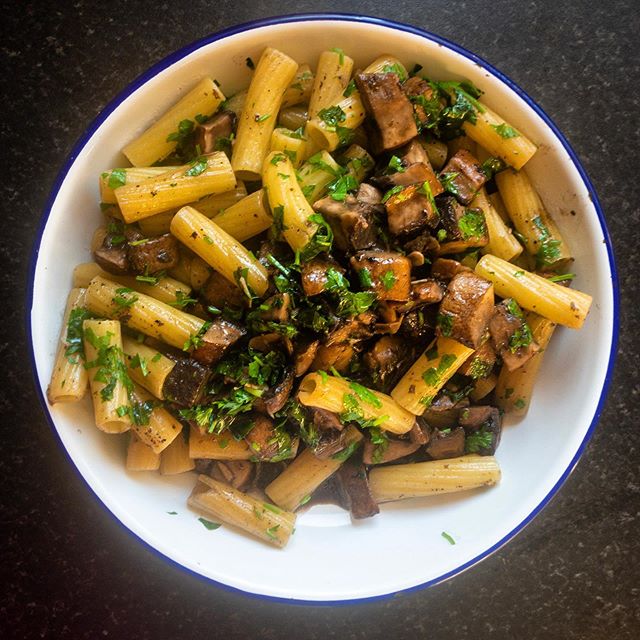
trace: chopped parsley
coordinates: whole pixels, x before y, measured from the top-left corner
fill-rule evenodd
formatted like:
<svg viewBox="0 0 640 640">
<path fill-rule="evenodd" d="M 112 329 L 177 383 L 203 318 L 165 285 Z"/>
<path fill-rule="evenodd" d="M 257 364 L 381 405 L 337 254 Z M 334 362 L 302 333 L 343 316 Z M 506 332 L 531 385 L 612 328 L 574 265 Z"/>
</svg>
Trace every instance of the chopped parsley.
<svg viewBox="0 0 640 640">
<path fill-rule="evenodd" d="M 523 398 L 519 398 L 514 402 L 514 406 L 518 409 L 521 409 L 525 408 L 526 404 L 526 402 Z"/>
<path fill-rule="evenodd" d="M 397 185 L 387 191 L 384 195 L 381 201 L 382 203 L 386 203 L 390 198 L 398 194 L 403 191 L 406 187 L 399 185 Z"/>
<path fill-rule="evenodd" d="M 331 456 L 333 460 L 334 459 L 340 462 L 344 462 L 351 457 L 358 447 L 359 443 L 357 440 L 348 444 L 345 448 Z"/>
<path fill-rule="evenodd" d="M 491 180 L 495 175 L 497 173 L 504 170 L 506 168 L 506 164 L 500 159 L 495 157 L 490 157 L 481 164 L 480 168 L 487 178 L 487 180 Z"/>
<path fill-rule="evenodd" d="M 147 364 L 146 359 L 137 352 L 129 361 L 130 368 L 134 369 L 139 367 L 144 378 L 149 375 L 149 370 Z"/>
<path fill-rule="evenodd" d="M 500 137 L 504 139 L 508 139 L 513 138 L 521 136 L 515 129 L 505 123 L 497 125 L 490 125 L 496 132 Z"/>
<path fill-rule="evenodd" d="M 565 281 L 572 280 L 576 277 L 574 273 L 567 273 L 569 274 L 565 274 L 549 276 L 547 279 L 552 282 L 561 282 Z"/>
<path fill-rule="evenodd" d="M 370 390 L 357 382 L 351 381 L 349 384 L 349 386 L 354 392 L 360 400 L 369 404 L 376 408 L 382 408 L 382 403 L 380 399 Z"/>
<path fill-rule="evenodd" d="M 339 56 L 339 64 L 341 67 L 344 63 L 345 54 L 343 49 L 335 47 L 336 48 L 331 48 L 330 51 L 331 51 L 338 54 Z"/>
<path fill-rule="evenodd" d="M 78 307 L 71 310 L 68 320 L 65 341 L 66 345 L 65 356 L 71 364 L 76 364 L 78 361 L 77 357 L 73 357 L 77 354 L 81 359 L 85 359 L 84 347 L 83 342 L 84 337 L 83 324 L 84 320 L 92 318 L 92 314 L 86 309 L 82 307 Z"/>
<path fill-rule="evenodd" d="M 198 521 L 209 531 L 218 529 L 221 525 L 220 523 L 214 522 L 206 519 L 202 517 L 198 517 Z"/>
<path fill-rule="evenodd" d="M 493 434 L 484 424 L 481 428 L 467 436 L 465 440 L 465 453 L 477 453 L 483 450 L 488 450 L 491 448 L 493 441 Z"/>
<path fill-rule="evenodd" d="M 365 267 L 357 271 L 360 284 L 364 288 L 371 288 L 373 284 L 370 271 Z"/>
<path fill-rule="evenodd" d="M 349 192 L 355 191 L 358 187 L 358 183 L 354 176 L 350 174 L 343 174 L 327 185 L 327 190 L 332 198 L 337 201 L 344 201 Z"/>
<path fill-rule="evenodd" d="M 396 62 L 396 63 L 384 65 L 382 69 L 382 73 L 393 73 L 397 75 L 400 81 L 400 82 L 404 82 L 407 78 L 407 74 L 404 68 L 400 64 Z"/>
<path fill-rule="evenodd" d="M 189 297 L 186 293 L 178 289 L 175 294 L 176 300 L 168 303 L 169 305 L 181 309 L 183 309 L 190 304 L 193 304 L 197 302 L 197 299 Z"/>
<path fill-rule="evenodd" d="M 561 241 L 553 238 L 548 228 L 539 215 L 531 220 L 539 232 L 539 248 L 536 254 L 536 258 L 538 266 L 543 267 L 549 266 L 557 262 L 561 255 L 560 249 Z"/>
<path fill-rule="evenodd" d="M 392 289 L 397 282 L 397 278 L 392 270 L 388 270 L 380 276 L 380 281 L 382 282 L 384 289 L 388 291 Z"/>
<path fill-rule="evenodd" d="M 276 534 L 280 527 L 280 523 L 266 529 L 266 533 L 269 538 L 273 540 L 277 540 L 277 536 Z"/>
<path fill-rule="evenodd" d="M 459 172 L 447 172 L 440 174 L 439 179 L 444 190 L 449 193 L 455 196 L 459 196 L 459 190 L 455 182 L 459 175 Z"/>
<path fill-rule="evenodd" d="M 339 105 L 335 105 L 327 108 L 322 109 L 318 112 L 318 116 L 327 126 L 330 130 L 335 131 L 340 124 L 346 120 L 346 114 Z"/>
<path fill-rule="evenodd" d="M 266 121 L 271 115 L 272 114 L 265 114 L 261 115 L 257 114 L 254 117 L 255 121 L 259 123 Z"/>
<path fill-rule="evenodd" d="M 484 215 L 481 210 L 468 209 L 458 222 L 458 227 L 464 240 L 468 240 L 472 238 L 480 238 L 486 235 L 486 225 Z"/>
<path fill-rule="evenodd" d="M 309 216 L 308 220 L 318 225 L 318 228 L 310 242 L 305 246 L 300 255 L 301 259 L 306 261 L 321 253 L 330 251 L 333 243 L 333 233 L 329 225 L 320 213 L 315 213 Z"/>
<path fill-rule="evenodd" d="M 345 97 L 349 97 L 354 92 L 358 89 L 357 88 L 354 80 L 351 80 L 348 84 L 343 92 L 343 96 Z"/>
<path fill-rule="evenodd" d="M 137 295 L 135 295 L 132 289 L 125 287 L 118 287 L 115 292 L 115 296 L 111 299 L 115 304 L 122 308 L 129 308 L 139 299 Z"/>
<path fill-rule="evenodd" d="M 126 169 L 113 169 L 108 175 L 108 181 L 107 183 L 109 188 L 115 189 L 126 184 L 127 179 L 126 176 Z"/>
<path fill-rule="evenodd" d="M 457 544 L 456 543 L 453 537 L 448 533 L 444 531 L 441 534 L 441 535 L 449 544 L 453 545 Z"/>
<path fill-rule="evenodd" d="M 185 171 L 184 175 L 190 177 L 195 177 L 200 175 L 206 171 L 208 167 L 208 163 L 206 157 L 199 157 L 190 163 L 190 168 Z"/>
<path fill-rule="evenodd" d="M 388 169 L 392 172 L 405 172 L 406 170 L 402 161 L 398 156 L 394 155 L 393 154 L 388 164 Z"/>
<path fill-rule="evenodd" d="M 452 365 L 455 363 L 456 359 L 455 355 L 451 354 L 443 354 L 437 366 L 429 368 L 423 372 L 422 377 L 425 383 L 432 388 L 439 388 L 443 382 L 443 378 Z M 419 401 L 423 404 L 430 405 L 433 400 L 433 395 L 425 396 Z"/>
<path fill-rule="evenodd" d="M 440 229 L 437 233 L 437 238 L 438 242 L 443 242 L 446 240 L 447 236 L 447 231 L 444 229 Z"/>
<path fill-rule="evenodd" d="M 442 335 L 447 336 L 451 336 L 452 332 L 453 324 L 453 316 L 447 313 L 438 313 L 436 320 L 437 327 L 439 328 Z"/>
</svg>

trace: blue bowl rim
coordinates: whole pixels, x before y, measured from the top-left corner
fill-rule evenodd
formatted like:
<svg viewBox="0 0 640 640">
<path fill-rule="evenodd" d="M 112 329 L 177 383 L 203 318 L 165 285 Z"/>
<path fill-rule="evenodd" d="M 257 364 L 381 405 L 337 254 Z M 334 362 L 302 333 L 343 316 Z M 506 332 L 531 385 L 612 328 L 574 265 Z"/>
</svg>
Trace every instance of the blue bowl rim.
<svg viewBox="0 0 640 640">
<path fill-rule="evenodd" d="M 155 554 L 187 573 L 230 592 L 278 603 L 318 606 L 343 606 L 376 601 L 434 586 L 465 571 L 497 551 L 525 528 L 551 500 L 573 471 L 592 436 L 603 409 L 613 372 L 619 333 L 620 297 L 619 284 L 612 242 L 597 194 L 587 174 L 570 144 L 549 116 L 530 96 L 508 77 L 482 58 L 450 40 L 426 30 L 411 25 L 377 17 L 346 13 L 319 13 L 315 12 L 270 17 L 235 25 L 204 37 L 168 55 L 141 74 L 106 105 L 77 140 L 56 178 L 44 208 L 29 261 L 25 311 L 30 360 L 36 391 L 48 422 L 60 446 L 85 484 L 97 500 L 122 528 Z M 59 436 L 38 379 L 33 341 L 32 313 L 35 274 L 42 237 L 54 203 L 63 182 L 80 152 L 109 115 L 128 97 L 157 74 L 203 46 L 251 30 L 267 26 L 310 21 L 334 21 L 366 23 L 411 33 L 446 47 L 484 68 L 504 83 L 527 103 L 547 125 L 564 147 L 587 189 L 596 211 L 606 245 L 612 281 L 613 299 L 613 321 L 610 352 L 606 375 L 595 412 L 588 429 L 574 456 L 564 472 L 549 492 L 530 514 L 493 546 L 456 568 L 428 581 L 395 592 L 360 598 L 320 601 L 281 597 L 256 593 L 228 585 L 191 570 L 158 550 L 119 520 L 96 493 L 78 469 Z"/>
</svg>

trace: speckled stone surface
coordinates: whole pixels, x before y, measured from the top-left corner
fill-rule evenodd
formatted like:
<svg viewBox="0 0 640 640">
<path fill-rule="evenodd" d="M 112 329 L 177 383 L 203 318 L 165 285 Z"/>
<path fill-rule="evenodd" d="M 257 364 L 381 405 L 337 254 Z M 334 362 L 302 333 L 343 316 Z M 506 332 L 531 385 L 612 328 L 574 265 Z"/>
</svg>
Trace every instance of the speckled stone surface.
<svg viewBox="0 0 640 640">
<path fill-rule="evenodd" d="M 45 200 L 58 170 L 76 139 L 109 99 L 159 58 L 206 34 L 232 24 L 284 12 L 282 2 L 191 1 L 1 2 L 0 81 L 2 99 L 0 204 L 3 228 L 1 243 L 3 319 L 0 337 L 0 419 L 1 553 L 0 638 L 226 638 L 332 638 L 529 639 L 594 640 L 640 638 L 640 454 L 638 349 L 640 333 L 638 259 L 640 255 L 639 70 L 638 39 L 640 16 L 637 1 L 602 2 L 518 2 L 498 0 L 488 3 L 432 0 L 428 2 L 298 2 L 285 5 L 292 11 L 340 10 L 388 17 L 421 26 L 454 40 L 492 62 L 531 94 L 564 131 L 592 178 L 604 206 L 616 250 L 622 291 L 622 330 L 616 373 L 600 424 L 581 462 L 558 496 L 518 538 L 478 566 L 440 586 L 375 603 L 329 609 L 275 604 L 224 591 L 186 574 L 140 545 L 98 504 L 72 468 L 47 425 L 31 383 L 23 311 L 29 255 Z"/>
</svg>

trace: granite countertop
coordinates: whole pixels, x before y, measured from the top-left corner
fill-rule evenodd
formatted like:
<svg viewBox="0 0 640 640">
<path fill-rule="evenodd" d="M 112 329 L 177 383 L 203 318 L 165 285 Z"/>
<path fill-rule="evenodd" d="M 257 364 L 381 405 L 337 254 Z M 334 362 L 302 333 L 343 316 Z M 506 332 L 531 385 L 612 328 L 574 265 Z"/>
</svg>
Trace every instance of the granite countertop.
<svg viewBox="0 0 640 640">
<path fill-rule="evenodd" d="M 209 33 L 237 23 L 284 12 L 280 3 L 190 0 L 186 2 L 64 1 L 58 2 L 2 2 L 3 37 L 0 49 L 2 100 L 2 218 L 6 223 L 0 250 L 4 307 L 0 408 L 3 435 L 0 456 L 3 583 L 0 601 L 0 638 L 265 638 L 395 638 L 603 640 L 640 637 L 639 430 L 635 404 L 639 399 L 638 351 L 640 330 L 638 278 L 635 274 L 640 234 L 638 162 L 640 81 L 638 47 L 640 16 L 635 0 L 610 3 L 576 0 L 571 2 L 447 1 L 385 3 L 375 0 L 346 3 L 301 1 L 287 6 L 300 12 L 340 10 L 387 17 L 421 26 L 458 42 L 500 68 L 537 100 L 564 132 L 582 160 L 602 200 L 615 247 L 622 291 L 621 337 L 616 371 L 600 424 L 577 469 L 551 504 L 515 540 L 473 569 L 437 587 L 378 602 L 330 609 L 276 604 L 225 591 L 178 570 L 135 541 L 96 501 L 68 462 L 48 426 L 33 389 L 24 326 L 27 263 L 43 206 L 58 170 L 75 141 L 102 107 L 143 70 L 174 50 Z"/>
</svg>

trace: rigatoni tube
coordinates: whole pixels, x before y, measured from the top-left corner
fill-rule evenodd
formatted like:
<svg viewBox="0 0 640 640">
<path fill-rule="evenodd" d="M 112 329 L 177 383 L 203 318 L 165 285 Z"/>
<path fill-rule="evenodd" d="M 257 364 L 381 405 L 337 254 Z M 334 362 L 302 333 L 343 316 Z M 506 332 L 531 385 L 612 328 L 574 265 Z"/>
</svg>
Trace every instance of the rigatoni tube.
<svg viewBox="0 0 640 640">
<path fill-rule="evenodd" d="M 151 394 L 139 386 L 135 385 L 131 397 L 132 401 L 145 408 L 146 420 L 133 420 L 132 429 L 137 435 L 141 441 L 151 448 L 154 453 L 159 454 L 169 446 L 182 433 L 182 424 L 156 401 Z"/>
<path fill-rule="evenodd" d="M 260 189 L 242 199 L 212 218 L 213 222 L 232 237 L 241 242 L 261 233 L 269 228 L 273 222 L 264 189 Z"/>
<path fill-rule="evenodd" d="M 389 396 L 380 392 L 368 389 L 357 383 L 323 373 L 312 373 L 305 376 L 300 384 L 298 398 L 302 405 L 316 407 L 337 413 L 358 413 L 366 420 L 375 421 L 375 426 L 395 434 L 401 434 L 409 432 L 415 423 L 415 416 L 405 409 Z"/>
<path fill-rule="evenodd" d="M 249 460 L 253 454 L 248 444 L 243 440 L 237 441 L 231 433 L 215 434 L 203 433 L 197 428 L 191 426 L 189 434 L 189 454 L 191 458 L 198 459 L 231 460 Z"/>
<path fill-rule="evenodd" d="M 573 259 L 567 244 L 554 221 L 546 210 L 538 194 L 524 171 L 514 171 L 509 169 L 496 174 L 496 180 L 503 203 L 516 229 L 524 237 L 526 251 L 531 255 L 535 256 L 538 267 L 543 268 L 556 268 L 564 265 Z"/>
<path fill-rule="evenodd" d="M 226 98 L 212 79 L 207 77 L 202 80 L 141 135 L 125 147 L 123 152 L 134 166 L 150 166 L 168 156 L 177 147 L 177 137 L 172 134 L 178 134 L 180 123 L 185 120 L 189 120 L 195 126 L 196 116 L 211 116 Z"/>
<path fill-rule="evenodd" d="M 134 431 L 131 430 L 127 449 L 126 464 L 126 470 L 135 472 L 144 471 L 154 471 L 159 469 L 160 465 L 160 455 L 138 437 Z"/>
<path fill-rule="evenodd" d="M 297 173 L 297 179 L 304 195 L 306 200 L 310 203 L 312 203 L 324 196 L 327 192 L 327 187 L 340 173 L 340 166 L 327 151 L 320 151 L 309 159 L 300 169 Z"/>
<path fill-rule="evenodd" d="M 132 223 L 155 214 L 185 205 L 209 194 L 221 194 L 236 187 L 236 179 L 227 156 L 222 152 L 215 152 L 207 156 L 200 157 L 191 163 L 138 183 L 124 185 L 117 188 L 115 194 L 125 222 Z"/>
<path fill-rule="evenodd" d="M 281 509 L 268 503 L 263 502 L 228 485 L 201 474 L 197 483 L 188 500 L 188 505 L 192 508 L 211 518 L 239 528 L 277 547 L 285 547 L 294 529 L 296 517 L 293 513 Z"/>
<path fill-rule="evenodd" d="M 183 431 L 180 435 L 175 438 L 167 448 L 163 450 L 161 454 L 160 473 L 163 475 L 174 475 L 190 471 L 195 468 L 195 462 L 189 455 L 189 448 Z"/>
<path fill-rule="evenodd" d="M 283 508 L 293 511 L 306 502 L 317 488 L 335 472 L 354 451 L 363 437 L 356 427 L 348 426 L 345 436 L 345 449 L 326 459 L 317 458 L 310 449 L 306 449 L 299 455 L 265 488 L 265 492 L 274 503 Z"/>
<path fill-rule="evenodd" d="M 242 280 L 254 292 L 260 297 L 264 294 L 268 286 L 268 272 L 246 248 L 214 222 L 191 207 L 183 207 L 174 217 L 171 223 L 171 233 L 186 246 L 197 254 L 208 264 L 226 278 L 230 282 L 242 287 Z"/>
<path fill-rule="evenodd" d="M 488 198 L 485 189 L 483 188 L 476 193 L 471 206 L 480 208 L 483 212 L 489 238 L 489 242 L 485 247 L 481 248 L 481 253 L 490 253 L 510 262 L 522 253 L 523 248 L 511 231 L 494 208 Z"/>
<path fill-rule="evenodd" d="M 122 352 L 122 342 L 120 322 L 112 320 L 98 320 L 90 319 L 83 321 L 84 347 L 93 403 L 96 427 L 107 433 L 121 433 L 129 430 L 131 424 L 129 415 L 130 405 L 127 386 L 132 386 L 128 378 Z"/>
<path fill-rule="evenodd" d="M 379 503 L 469 490 L 485 486 L 493 486 L 500 481 L 501 473 L 496 459 L 491 456 L 468 455 L 463 457 L 408 464 L 377 467 L 369 471 L 369 486 L 374 500 Z"/>
<path fill-rule="evenodd" d="M 109 318 L 120 318 L 130 328 L 160 340 L 179 349 L 183 349 L 189 344 L 193 337 L 199 334 L 206 324 L 204 320 L 168 305 L 144 294 L 134 292 L 112 281 L 96 276 L 87 288 L 86 299 L 86 307 L 98 316 Z"/>
<path fill-rule="evenodd" d="M 526 315 L 526 320 L 531 330 L 533 339 L 541 348 L 524 365 L 511 371 L 503 367 L 498 378 L 495 391 L 496 405 L 507 413 L 519 416 L 523 416 L 528 412 L 533 391 L 539 370 L 542 364 L 545 351 L 553 334 L 556 324 L 551 321 L 529 311 Z"/>
<path fill-rule="evenodd" d="M 440 336 L 435 339 L 401 379 L 391 392 L 391 396 L 398 404 L 413 414 L 421 415 L 431 403 L 439 391 L 473 352 L 473 350 L 450 338 L 444 336 Z"/>
<path fill-rule="evenodd" d="M 319 57 L 316 69 L 316 74 L 311 93 L 308 112 L 310 118 L 316 117 L 321 110 L 331 105 L 336 98 L 342 94 L 350 79 L 354 64 L 354 60 L 340 51 L 323 51 Z"/>
<path fill-rule="evenodd" d="M 567 288 L 491 255 L 486 255 L 476 265 L 475 272 L 482 277 L 494 283 L 495 293 L 504 298 L 514 298 L 521 307 L 543 316 L 556 323 L 572 328 L 580 328 L 587 317 L 593 298 L 585 293 Z"/>
<path fill-rule="evenodd" d="M 176 363 L 155 349 L 145 344 L 124 336 L 123 341 L 123 351 L 129 374 L 132 380 L 146 389 L 160 400 L 164 399 L 163 390 L 164 382 L 174 368 Z"/>
<path fill-rule="evenodd" d="M 295 75 L 298 65 L 292 58 L 275 49 L 266 47 L 258 63 L 239 119 L 232 157 L 232 167 L 240 179 L 255 180 L 260 179 L 264 160 L 267 155 L 272 134 L 285 91 Z"/>
<path fill-rule="evenodd" d="M 140 167 L 118 168 L 109 170 L 101 173 L 99 181 L 100 195 L 100 202 L 108 204 L 116 204 L 117 200 L 115 193 L 115 189 L 126 184 L 137 183 L 142 182 L 147 179 L 153 178 L 173 170 L 177 170 L 179 166 L 156 166 L 154 167 Z"/>
<path fill-rule="evenodd" d="M 47 389 L 47 398 L 52 405 L 58 402 L 74 402 L 84 398 L 88 385 L 88 377 L 81 351 L 80 332 L 74 336 L 74 331 L 82 326 L 82 310 L 84 306 L 85 289 L 79 288 L 73 288 L 69 293 L 63 317 L 63 321 L 50 383 Z M 73 321 L 71 327 L 69 321 L 73 313 Z M 75 345 L 70 344 L 75 339 Z"/>
</svg>

